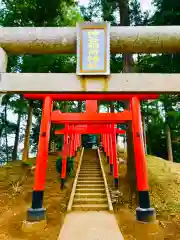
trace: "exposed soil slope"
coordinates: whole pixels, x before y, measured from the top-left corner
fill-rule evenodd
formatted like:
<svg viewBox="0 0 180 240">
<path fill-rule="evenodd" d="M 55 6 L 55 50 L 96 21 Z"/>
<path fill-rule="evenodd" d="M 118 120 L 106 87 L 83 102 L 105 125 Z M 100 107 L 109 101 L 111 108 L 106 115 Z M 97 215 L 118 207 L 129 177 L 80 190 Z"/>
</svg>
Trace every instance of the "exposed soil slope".
<svg viewBox="0 0 180 240">
<path fill-rule="evenodd" d="M 155 157 L 151 156 L 147 156 L 148 169 L 149 175 L 150 190 L 152 207 L 155 207 L 157 215 L 157 217 L 160 221 L 160 226 L 164 239 L 180 240 L 180 181 L 180 163 L 175 163 L 169 162 L 160 158 Z M 136 203 L 134 200 L 132 205 L 129 200 L 129 188 L 127 183 L 126 172 L 126 159 L 124 163 L 119 164 L 119 180 L 120 184 L 119 189 L 123 195 L 121 199 L 121 203 L 118 205 L 116 205 L 116 214 L 119 225 L 124 235 L 125 239 L 134 239 L 134 229 L 135 213 Z M 107 163 L 103 154 L 104 164 L 108 181 L 109 187 L 113 189 L 113 178 L 109 174 L 109 167 Z M 122 152 L 119 152 L 119 158 L 126 158 Z"/>
<path fill-rule="evenodd" d="M 0 239 L 2 240 L 6 239 L 15 240 L 21 239 L 36 240 L 45 239 L 52 240 L 57 239 L 61 227 L 63 223 L 67 205 L 72 186 L 73 178 L 69 178 L 66 184 L 66 188 L 62 191 L 60 187 L 59 177 L 56 171 L 56 164 L 55 164 L 57 157 L 56 155 L 50 155 L 48 161 L 48 166 L 46 184 L 44 200 L 44 207 L 47 208 L 48 221 L 47 228 L 43 231 L 36 233 L 26 234 L 21 231 L 22 222 L 26 217 L 26 213 L 27 209 L 31 206 L 31 200 L 32 190 L 34 179 L 34 173 L 30 172 L 26 169 L 22 169 L 20 161 L 16 161 L 12 163 L 7 166 L 0 168 Z M 23 183 L 22 186 L 18 186 L 16 182 L 20 179 Z M 35 159 L 28 160 L 34 164 L 35 164 Z"/>
</svg>

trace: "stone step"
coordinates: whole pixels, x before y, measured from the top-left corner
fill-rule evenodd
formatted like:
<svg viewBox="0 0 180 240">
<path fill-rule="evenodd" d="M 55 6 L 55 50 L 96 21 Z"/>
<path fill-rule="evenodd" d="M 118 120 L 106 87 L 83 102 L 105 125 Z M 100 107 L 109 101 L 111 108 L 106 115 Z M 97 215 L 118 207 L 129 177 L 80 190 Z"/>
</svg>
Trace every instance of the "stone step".
<svg viewBox="0 0 180 240">
<path fill-rule="evenodd" d="M 101 173 L 100 169 L 99 171 L 91 170 L 92 171 L 86 170 L 81 171 L 83 170 L 80 171 L 81 174 L 85 173 L 86 175 L 86 173 L 90 174 L 93 173 L 91 174 Z"/>
<path fill-rule="evenodd" d="M 84 161 L 83 160 L 82 165 L 88 165 L 92 164 L 93 165 L 98 165 L 96 164 L 100 165 L 100 162 L 98 161 Z"/>
<path fill-rule="evenodd" d="M 107 200 L 107 198 L 74 198 L 74 204 L 85 204 L 83 203 L 88 204 L 97 204 L 101 203 L 101 204 L 109 202 Z"/>
<path fill-rule="evenodd" d="M 100 162 L 82 162 L 82 165 L 80 166 L 85 166 L 83 165 L 90 166 L 100 166 Z"/>
<path fill-rule="evenodd" d="M 105 188 L 76 188 L 76 193 L 105 193 Z"/>
<path fill-rule="evenodd" d="M 102 173 L 97 173 L 95 174 L 91 173 L 93 174 L 85 173 L 81 173 L 80 171 L 78 178 L 82 178 L 83 176 L 84 179 L 88 178 L 87 181 L 88 179 L 89 181 L 89 177 L 94 178 L 98 178 L 103 179 Z"/>
<path fill-rule="evenodd" d="M 91 174 L 92 175 L 98 174 L 101 175 L 101 171 L 95 172 L 90 172 L 84 171 L 80 171 L 79 175 L 80 174 L 84 174 L 85 175 L 86 174 L 87 175 Z"/>
<path fill-rule="evenodd" d="M 81 166 L 81 169 L 88 169 L 92 170 L 90 169 L 95 170 L 101 170 L 101 168 L 97 166 L 98 167 L 86 166 Z"/>
<path fill-rule="evenodd" d="M 81 167 L 82 166 L 90 166 L 88 167 L 93 166 L 100 166 L 99 162 L 95 163 L 96 162 L 92 163 L 82 163 Z"/>
<path fill-rule="evenodd" d="M 82 168 L 95 169 L 101 169 L 99 165 L 81 165 L 81 170 Z"/>
<path fill-rule="evenodd" d="M 76 189 L 87 188 L 87 189 L 90 188 L 97 188 L 102 189 L 100 188 L 105 188 L 104 184 L 77 184 Z"/>
<path fill-rule="evenodd" d="M 102 180 L 103 179 L 102 176 L 91 176 L 85 175 L 87 176 L 80 176 L 79 175 L 78 180 L 82 181 L 81 180 L 85 181 L 83 180 Z"/>
<path fill-rule="evenodd" d="M 81 168 L 80 171 L 101 171 L 101 169 L 99 168 Z"/>
<path fill-rule="evenodd" d="M 101 169 L 99 168 L 84 168 L 84 167 L 79 170 L 83 171 L 81 170 L 85 171 L 83 170 L 94 171 L 101 171 Z"/>
<path fill-rule="evenodd" d="M 81 169 L 88 169 L 92 170 L 90 169 L 95 170 L 100 170 L 102 169 L 98 167 L 94 167 L 90 166 L 92 167 L 88 167 L 84 166 L 86 167 L 82 166 L 81 165 Z"/>
<path fill-rule="evenodd" d="M 92 169 L 84 168 L 82 169 L 81 167 L 80 171 L 101 171 L 101 169 Z"/>
<path fill-rule="evenodd" d="M 80 172 L 79 177 L 83 177 L 85 179 L 89 177 L 98 177 L 102 178 L 102 174 L 98 173 L 94 174 L 82 173 L 81 174 Z"/>
<path fill-rule="evenodd" d="M 104 184 L 104 181 L 102 180 L 88 180 L 84 179 L 86 180 L 78 180 L 77 184 Z"/>
<path fill-rule="evenodd" d="M 108 209 L 108 204 L 74 204 L 72 207 L 73 210 L 78 211 L 97 211 L 108 210 L 109 208 Z"/>
<path fill-rule="evenodd" d="M 90 157 L 87 158 L 85 157 L 83 160 L 83 162 L 98 162 L 99 160 L 94 156 Z"/>
<path fill-rule="evenodd" d="M 100 198 L 98 199 L 102 198 L 106 198 L 106 193 L 97 193 L 91 192 L 93 193 L 75 193 L 75 198 Z"/>
</svg>

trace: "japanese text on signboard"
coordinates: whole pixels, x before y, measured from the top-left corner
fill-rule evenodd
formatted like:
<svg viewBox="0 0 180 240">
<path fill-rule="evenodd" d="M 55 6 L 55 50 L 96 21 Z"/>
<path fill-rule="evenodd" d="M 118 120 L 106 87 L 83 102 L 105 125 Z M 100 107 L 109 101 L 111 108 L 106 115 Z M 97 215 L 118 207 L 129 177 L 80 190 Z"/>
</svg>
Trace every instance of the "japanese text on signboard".
<svg viewBox="0 0 180 240">
<path fill-rule="evenodd" d="M 110 55 L 109 57 L 110 47 L 109 24 L 107 23 L 98 23 L 94 24 L 88 23 L 84 23 L 82 24 L 78 24 L 77 39 L 77 74 L 82 75 L 108 75 L 110 71 L 109 61 Z"/>
<path fill-rule="evenodd" d="M 88 68 L 91 69 L 95 69 L 100 59 L 99 56 L 99 35 L 101 33 L 95 30 L 93 31 L 88 31 Z"/>
</svg>

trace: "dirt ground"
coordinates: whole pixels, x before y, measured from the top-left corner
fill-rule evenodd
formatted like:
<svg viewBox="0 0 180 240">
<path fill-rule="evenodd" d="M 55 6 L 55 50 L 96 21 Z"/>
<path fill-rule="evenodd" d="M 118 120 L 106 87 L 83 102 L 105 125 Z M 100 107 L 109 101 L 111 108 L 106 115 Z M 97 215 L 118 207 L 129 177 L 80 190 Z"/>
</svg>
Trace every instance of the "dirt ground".
<svg viewBox="0 0 180 240">
<path fill-rule="evenodd" d="M 36 240 L 46 239 L 51 240 L 57 239 L 59 232 L 64 220 L 67 205 L 73 182 L 73 178 L 69 178 L 66 184 L 66 188 L 62 191 L 60 188 L 59 178 L 55 168 L 56 155 L 49 156 L 45 194 L 44 201 L 44 206 L 47 210 L 47 226 L 45 230 L 40 232 L 28 234 L 23 233 L 21 230 L 22 221 L 26 218 L 27 209 L 31 206 L 31 196 L 34 177 L 33 173 L 29 174 L 27 180 L 24 181 L 22 187 L 13 184 L 25 171 L 20 167 L 21 161 L 16 161 L 6 167 L 0 167 L 0 240 L 10 239 L 9 240 L 31 239 Z M 166 161 L 155 157 L 147 156 L 151 194 L 151 198 L 152 206 L 156 208 L 157 216 L 164 239 L 169 240 L 180 240 L 180 190 L 179 186 L 180 182 L 180 164 L 172 163 Z M 134 234 L 135 212 L 136 206 L 129 203 L 128 188 L 126 177 L 126 164 L 119 164 L 119 174 L 120 190 L 123 194 L 120 204 L 116 208 L 116 217 L 125 240 L 135 240 Z M 109 168 L 103 155 L 103 161 L 108 182 L 109 187 L 113 188 L 113 180 L 109 174 Z M 34 159 L 30 160 L 35 163 Z"/>
<path fill-rule="evenodd" d="M 156 210 L 157 218 L 159 220 L 160 230 L 160 235 L 163 236 L 163 239 L 170 240 L 180 240 L 180 190 L 179 186 L 180 180 L 180 164 L 175 163 L 171 163 L 162 159 L 150 156 L 147 156 L 149 176 L 151 201 L 152 205 Z M 119 164 L 119 189 L 122 194 L 121 203 L 118 205 L 116 205 L 116 212 L 115 214 L 120 228 L 123 234 L 125 240 L 136 240 L 134 235 L 135 231 L 135 213 L 136 205 L 129 202 L 129 190 L 126 178 L 126 164 L 121 163 L 123 164 Z M 109 187 L 113 189 L 113 179 L 109 172 L 109 167 L 106 161 L 105 155 L 101 153 Z M 123 154 L 119 154 L 119 157 L 123 157 Z"/>
<path fill-rule="evenodd" d="M 27 180 L 25 180 L 23 186 L 19 187 L 12 182 L 16 182 L 19 177 L 23 172 L 19 161 L 14 162 L 7 167 L 1 167 L 0 170 L 0 239 L 3 240 L 7 239 L 12 240 L 24 239 L 33 240 L 39 240 L 43 239 L 54 240 L 58 238 L 59 232 L 64 220 L 67 205 L 71 191 L 72 186 L 73 182 L 73 178 L 69 178 L 66 184 L 66 188 L 63 190 L 60 189 L 60 184 L 58 174 L 57 175 L 55 164 L 57 157 L 56 155 L 50 155 L 48 161 L 48 165 L 46 185 L 44 199 L 44 206 L 47 210 L 47 227 L 42 231 L 34 233 L 23 233 L 21 229 L 22 223 L 26 218 L 26 213 L 28 208 L 31 207 L 31 199 L 34 177 L 34 173 L 28 174 Z M 34 159 L 30 160 L 35 163 Z"/>
</svg>

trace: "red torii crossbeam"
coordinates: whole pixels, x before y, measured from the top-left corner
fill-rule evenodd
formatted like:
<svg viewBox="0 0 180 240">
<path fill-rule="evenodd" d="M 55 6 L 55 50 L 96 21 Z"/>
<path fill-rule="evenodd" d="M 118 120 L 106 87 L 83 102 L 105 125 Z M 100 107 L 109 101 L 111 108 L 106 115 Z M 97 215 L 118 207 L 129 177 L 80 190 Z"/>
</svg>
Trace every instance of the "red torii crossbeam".
<svg viewBox="0 0 180 240">
<path fill-rule="evenodd" d="M 52 122 L 57 124 L 61 123 L 70 124 L 84 124 L 103 123 L 101 124 L 108 123 L 121 123 L 123 122 L 132 120 L 132 114 L 130 111 L 126 110 L 122 111 L 124 112 L 118 113 L 75 113 L 62 113 L 59 111 L 53 111 L 51 115 L 51 120 Z"/>
<path fill-rule="evenodd" d="M 94 128 L 90 126 L 89 127 L 83 128 L 79 128 L 79 127 L 74 129 L 72 128 L 68 129 L 70 130 L 63 129 L 59 130 L 55 130 L 55 135 L 59 135 L 67 133 L 72 134 L 100 134 L 104 133 L 108 134 L 113 133 L 113 131 L 113 130 L 107 128 L 103 128 L 101 127 L 98 129 Z M 125 130 L 117 129 L 115 129 L 114 132 L 117 134 L 125 134 L 126 132 Z"/>
<path fill-rule="evenodd" d="M 83 101 L 88 100 L 109 100 L 113 101 L 118 100 L 128 100 L 132 99 L 132 97 L 136 96 L 138 99 L 143 100 L 148 100 L 157 99 L 159 96 L 159 94 L 126 94 L 104 93 L 76 93 L 70 94 L 63 93 L 59 94 L 24 94 L 24 97 L 28 99 L 37 99 L 42 100 L 48 96 L 52 98 L 54 100 L 69 100 L 67 101 L 74 100 L 79 100 Z"/>
</svg>

